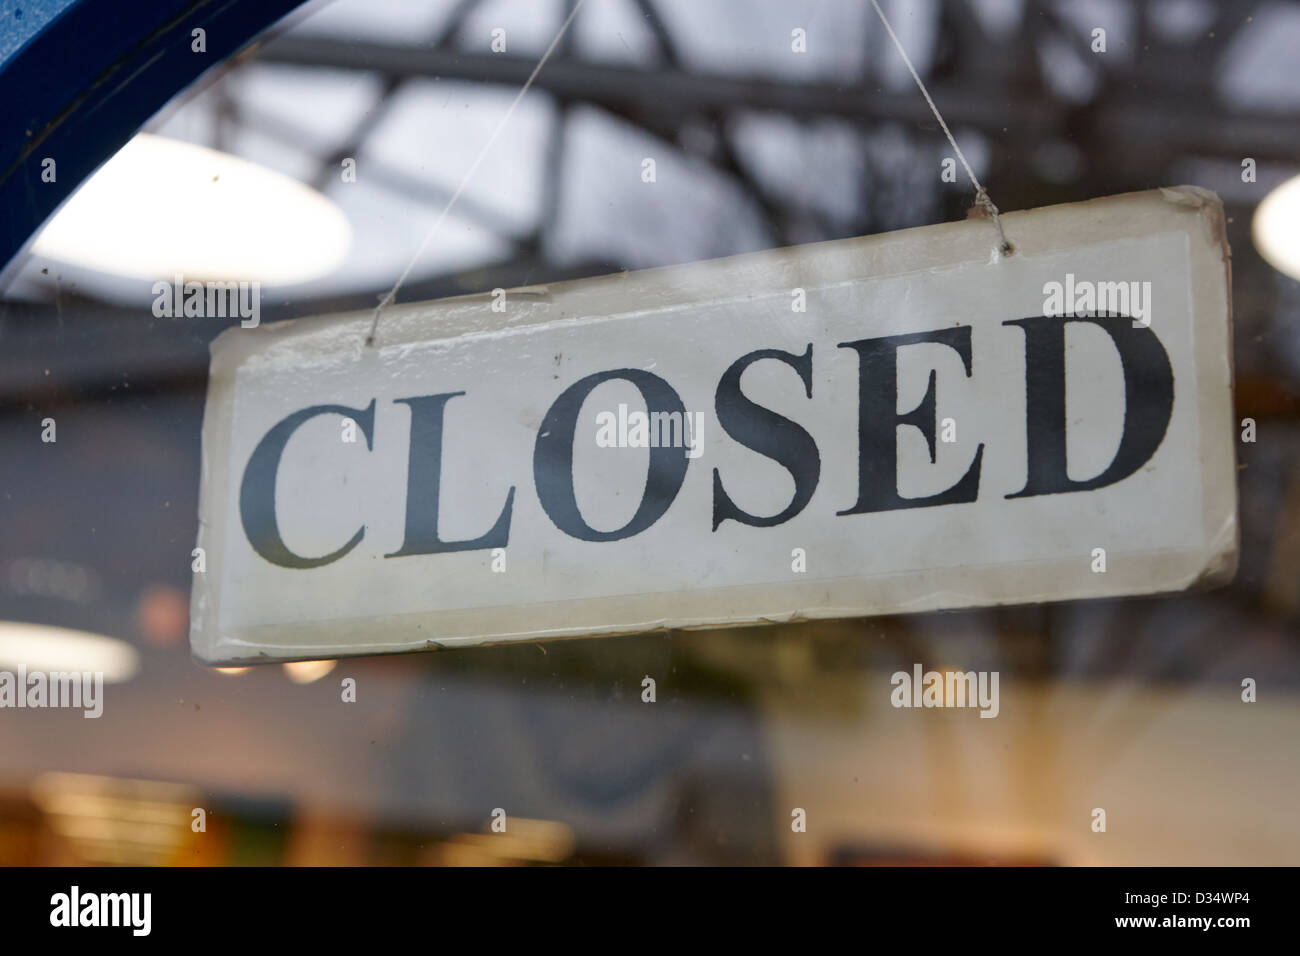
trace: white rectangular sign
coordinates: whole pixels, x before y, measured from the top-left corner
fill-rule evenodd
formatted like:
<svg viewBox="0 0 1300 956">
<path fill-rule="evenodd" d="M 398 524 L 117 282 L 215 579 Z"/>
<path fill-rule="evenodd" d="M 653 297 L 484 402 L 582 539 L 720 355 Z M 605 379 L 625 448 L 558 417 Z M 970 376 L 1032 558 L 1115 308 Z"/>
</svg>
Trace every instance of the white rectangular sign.
<svg viewBox="0 0 1300 956">
<path fill-rule="evenodd" d="M 1228 260 L 1220 203 L 1212 194 L 1184 186 L 1003 215 L 1013 254 L 997 256 L 991 224 L 973 220 L 657 270 L 389 308 L 368 347 L 369 312 L 227 331 L 215 341 L 204 430 L 200 533 L 205 569 L 193 577 L 192 650 L 210 663 L 331 657 L 500 642 L 1176 591 L 1232 577 L 1237 537 Z"/>
</svg>

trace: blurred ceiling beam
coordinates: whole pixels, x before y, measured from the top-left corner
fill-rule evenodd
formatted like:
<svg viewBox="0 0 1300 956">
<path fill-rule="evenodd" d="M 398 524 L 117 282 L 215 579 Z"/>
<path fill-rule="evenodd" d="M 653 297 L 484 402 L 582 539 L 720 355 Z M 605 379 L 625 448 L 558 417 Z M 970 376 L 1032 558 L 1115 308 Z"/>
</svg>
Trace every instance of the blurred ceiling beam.
<svg viewBox="0 0 1300 956">
<path fill-rule="evenodd" d="M 925 103 L 911 87 L 899 91 L 871 90 L 841 83 L 785 82 L 764 77 L 700 74 L 663 66 L 645 69 L 575 60 L 550 61 L 532 85 L 564 99 L 588 102 L 615 110 L 668 115 L 745 109 L 778 111 L 802 115 L 833 115 L 863 121 L 935 122 Z M 535 59 L 498 54 L 480 54 L 374 42 L 348 42 L 321 37 L 299 37 L 285 35 L 258 50 L 258 61 L 317 68 L 370 71 L 386 76 L 409 76 L 522 87 L 537 64 Z M 1004 90 L 993 96 L 964 84 L 932 88 L 932 93 L 961 124 L 1000 130 L 1010 124 L 1023 132 L 1054 127 L 1058 111 L 1047 98 L 1017 103 L 1014 111 L 1007 111 Z"/>
<path fill-rule="evenodd" d="M 1125 149 L 1156 147 L 1167 153 L 1184 152 L 1295 163 L 1300 155 L 1300 130 L 1292 114 L 1232 111 L 1206 100 L 1200 87 L 1192 97 L 1179 97 L 1176 90 L 1162 89 L 1140 102 L 1105 102 L 1106 93 L 1085 107 L 1056 101 L 1046 92 L 969 77 L 931 82 L 931 93 L 957 125 L 979 128 L 1005 141 L 1047 141 L 1082 119 L 1099 142 L 1123 143 Z M 593 103 L 626 116 L 669 116 L 738 110 L 776 111 L 801 116 L 836 116 L 864 123 L 901 122 L 929 127 L 935 124 L 926 104 L 913 89 L 887 90 L 840 83 L 783 81 L 757 77 L 697 74 L 672 66 L 638 68 L 567 59 L 549 62 L 533 85 L 563 100 Z M 285 35 L 269 42 L 257 52 L 260 61 L 301 67 L 375 72 L 389 79 L 418 77 L 522 87 L 537 63 L 530 58 L 373 42 L 347 42 L 328 38 Z"/>
</svg>

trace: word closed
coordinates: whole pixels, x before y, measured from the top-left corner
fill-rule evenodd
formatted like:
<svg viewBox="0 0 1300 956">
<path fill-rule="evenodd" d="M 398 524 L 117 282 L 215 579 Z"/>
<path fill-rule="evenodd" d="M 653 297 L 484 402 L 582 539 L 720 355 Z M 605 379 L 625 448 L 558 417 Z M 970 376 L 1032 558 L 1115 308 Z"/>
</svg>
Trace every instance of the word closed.
<svg viewBox="0 0 1300 956">
<path fill-rule="evenodd" d="M 191 643 L 200 660 L 223 663 L 379 653 L 471 644 L 1170 591 L 1226 580 L 1236 564 L 1236 510 L 1227 271 L 1221 208 L 1213 196 L 1188 186 L 1005 215 L 1014 255 L 995 255 L 992 227 L 978 220 L 506 293 L 502 312 L 487 294 L 388 309 L 367 346 L 368 313 L 229 330 L 216 340 L 205 426 L 199 545 L 210 560 L 195 580 Z M 1085 283 L 1142 290 L 1142 315 L 1044 308 L 1044 288 Z M 1104 574 L 1095 571 L 1094 550 L 1107 554 Z M 790 309 L 796 287 L 805 308 Z"/>
</svg>

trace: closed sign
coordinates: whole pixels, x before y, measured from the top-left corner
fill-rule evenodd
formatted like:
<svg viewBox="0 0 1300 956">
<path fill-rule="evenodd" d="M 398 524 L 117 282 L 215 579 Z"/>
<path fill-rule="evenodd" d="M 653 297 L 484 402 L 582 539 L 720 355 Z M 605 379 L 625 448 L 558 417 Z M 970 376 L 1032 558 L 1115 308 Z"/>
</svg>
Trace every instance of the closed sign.
<svg viewBox="0 0 1300 956">
<path fill-rule="evenodd" d="M 382 315 L 374 345 L 365 344 L 369 312 L 227 331 L 215 342 L 204 430 L 200 536 L 204 571 L 195 574 L 191 639 L 196 657 L 212 663 L 330 657 L 487 643 L 1175 591 L 1228 579 L 1236 563 L 1236 504 L 1228 265 L 1217 198 L 1183 187 L 1004 215 L 1013 255 L 997 256 L 992 227 L 976 220 L 597 279 L 393 307 Z"/>
</svg>

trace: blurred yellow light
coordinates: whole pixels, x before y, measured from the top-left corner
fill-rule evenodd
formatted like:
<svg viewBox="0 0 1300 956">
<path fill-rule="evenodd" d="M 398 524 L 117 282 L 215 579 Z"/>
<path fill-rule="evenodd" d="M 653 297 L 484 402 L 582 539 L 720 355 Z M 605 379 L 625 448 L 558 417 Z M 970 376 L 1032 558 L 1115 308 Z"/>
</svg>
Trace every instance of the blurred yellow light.
<svg viewBox="0 0 1300 956">
<path fill-rule="evenodd" d="M 346 217 L 328 198 L 301 182 L 238 157 L 186 142 L 139 133 L 80 187 L 36 237 L 33 253 L 127 278 L 172 281 L 175 274 L 198 281 L 258 281 L 273 285 L 301 282 L 329 274 L 342 262 L 350 246 L 351 231 Z"/>
<path fill-rule="evenodd" d="M 1284 182 L 1267 195 L 1256 209 L 1252 224 L 1252 239 L 1261 256 L 1276 269 L 1293 278 L 1300 279 L 1300 175 Z"/>
<path fill-rule="evenodd" d="M 139 655 L 135 648 L 125 641 L 92 633 L 31 623 L 0 621 L 0 669 L 11 670 L 20 666 L 32 671 L 70 672 L 75 671 L 102 673 L 105 683 L 123 682 L 134 676 L 139 667 Z"/>
<path fill-rule="evenodd" d="M 43 812 L 50 830 L 62 837 L 60 843 L 72 856 L 72 862 L 84 864 L 148 865 L 153 866 L 175 864 L 193 856 L 200 838 L 191 829 L 194 808 L 202 805 L 200 791 L 189 785 L 68 773 L 50 772 L 39 775 L 31 785 L 32 799 Z"/>
<path fill-rule="evenodd" d="M 289 678 L 296 683 L 304 684 L 310 683 L 323 677 L 336 667 L 338 661 L 332 660 L 324 660 L 320 661 L 307 661 L 286 663 L 282 665 Z"/>
</svg>

